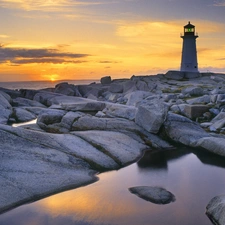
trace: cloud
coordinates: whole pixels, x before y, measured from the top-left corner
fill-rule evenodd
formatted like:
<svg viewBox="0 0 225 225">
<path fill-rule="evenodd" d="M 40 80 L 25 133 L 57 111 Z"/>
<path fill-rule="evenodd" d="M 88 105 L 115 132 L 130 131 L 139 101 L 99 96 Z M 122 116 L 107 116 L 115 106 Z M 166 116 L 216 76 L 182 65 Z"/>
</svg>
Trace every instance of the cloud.
<svg viewBox="0 0 225 225">
<path fill-rule="evenodd" d="M 220 6 L 225 7 L 225 1 L 223 0 L 215 0 L 213 5 L 216 6 Z"/>
<path fill-rule="evenodd" d="M 2 44 L 0 44 L 0 64 L 9 63 L 9 64 L 18 65 L 24 64 L 39 63 L 51 63 L 55 64 L 72 63 L 83 63 L 87 61 L 83 60 L 79 60 L 77 59 L 85 58 L 89 56 L 89 54 L 82 54 L 65 52 L 61 52 L 57 49 L 37 49 L 15 48 L 10 48 L 6 47 Z"/>
<path fill-rule="evenodd" d="M 8 35 L 0 34 L 0 38 L 9 38 L 9 36 Z"/>
<path fill-rule="evenodd" d="M 19 8 L 28 11 L 40 10 L 41 11 L 63 11 L 66 9 L 70 9 L 70 11 L 72 11 L 71 7 L 85 6 L 96 5 L 110 4 L 114 3 L 118 3 L 118 1 L 110 0 L 97 0 L 99 1 L 92 0 L 94 1 L 88 0 L 40 0 L 1 0 L 0 3 L 0 7 L 7 8 Z"/>
<path fill-rule="evenodd" d="M 122 63 L 118 61 L 113 61 L 105 60 L 103 61 L 99 61 L 99 63 L 106 64 L 111 64 Z"/>
</svg>

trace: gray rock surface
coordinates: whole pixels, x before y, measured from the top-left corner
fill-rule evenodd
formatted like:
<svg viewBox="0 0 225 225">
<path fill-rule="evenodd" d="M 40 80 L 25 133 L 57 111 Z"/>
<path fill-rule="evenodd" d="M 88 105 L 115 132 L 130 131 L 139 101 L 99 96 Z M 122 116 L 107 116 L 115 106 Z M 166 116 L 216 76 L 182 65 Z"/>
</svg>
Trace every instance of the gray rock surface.
<svg viewBox="0 0 225 225">
<path fill-rule="evenodd" d="M 71 132 L 76 135 L 80 137 L 91 144 L 92 145 L 96 147 L 100 146 L 100 147 L 104 153 L 112 158 L 116 162 L 121 166 L 124 166 L 129 164 L 135 161 L 139 158 L 142 153 L 143 150 L 147 148 L 146 146 L 142 144 L 130 137 L 124 134 L 119 132 L 109 131 L 79 131 L 75 132 Z"/>
<path fill-rule="evenodd" d="M 215 225 L 224 225 L 225 223 L 225 195 L 220 195 L 222 196 L 217 196 L 212 199 L 209 203 L 206 208 L 206 213 L 207 215 Z"/>
<path fill-rule="evenodd" d="M 197 119 L 195 118 L 199 117 L 203 116 L 204 113 L 208 111 L 209 111 L 210 107 L 206 105 L 185 105 L 184 110 L 181 112 L 189 118 L 192 119 Z"/>
<path fill-rule="evenodd" d="M 18 108 L 13 108 L 13 115 L 11 115 L 15 118 L 16 122 L 26 122 L 36 119 L 36 115 L 30 112 L 25 109 L 17 107 Z"/>
<path fill-rule="evenodd" d="M 175 201 L 176 200 L 174 195 L 170 192 L 163 188 L 159 187 L 141 186 L 137 187 L 133 187 L 129 188 L 129 191 L 133 194 L 134 194 L 143 199 L 147 201 L 149 201 L 156 204 L 168 204 Z"/>
<path fill-rule="evenodd" d="M 8 121 L 10 116 L 12 113 L 12 107 L 10 103 L 8 102 L 12 100 L 11 99 L 6 93 L 2 92 L 0 92 L 0 124 L 7 124 Z"/>
<path fill-rule="evenodd" d="M 172 140 L 178 143 L 185 144 L 183 145 L 190 146 L 195 146 L 196 140 L 197 142 L 200 138 L 209 137 L 210 137 L 210 135 L 200 127 L 200 125 L 183 116 L 172 113 L 169 113 L 166 121 L 164 124 L 164 129 L 167 136 Z"/>
<path fill-rule="evenodd" d="M 36 107 L 45 108 L 47 107 L 39 102 L 32 100 L 24 98 L 19 97 L 15 99 L 13 99 L 13 105 L 16 107 Z"/>
<path fill-rule="evenodd" d="M 141 104 L 138 108 L 135 119 L 135 123 L 142 127 L 147 131 L 151 133 L 158 133 L 158 132 L 165 120 L 167 115 L 168 109 L 168 105 L 167 105 L 159 100 L 157 99 L 152 101 L 147 101 Z"/>
</svg>

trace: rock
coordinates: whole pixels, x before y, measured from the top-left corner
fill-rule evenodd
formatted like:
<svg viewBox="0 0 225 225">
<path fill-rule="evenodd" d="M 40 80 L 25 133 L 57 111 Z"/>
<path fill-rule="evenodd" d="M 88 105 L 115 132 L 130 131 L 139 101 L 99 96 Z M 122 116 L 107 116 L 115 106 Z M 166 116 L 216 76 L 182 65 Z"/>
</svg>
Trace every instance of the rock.
<svg viewBox="0 0 225 225">
<path fill-rule="evenodd" d="M 197 72 L 185 72 L 185 77 L 184 75 L 185 79 L 192 79 L 201 77 L 201 73 Z"/>
<path fill-rule="evenodd" d="M 191 86 L 190 87 L 184 88 L 182 91 L 183 94 L 185 95 L 189 94 L 187 95 L 194 96 L 202 96 L 204 93 L 203 89 L 199 87 Z"/>
<path fill-rule="evenodd" d="M 223 119 L 225 119 L 225 112 L 221 112 L 210 122 L 214 123 Z"/>
<path fill-rule="evenodd" d="M 198 117 L 204 116 L 202 115 L 210 109 L 210 107 L 206 105 L 185 105 L 185 107 L 182 113 L 186 116 L 191 119 L 195 119 Z"/>
<path fill-rule="evenodd" d="M 109 131 L 78 131 L 76 132 L 71 132 L 76 135 L 80 137 L 91 144 L 92 145 L 98 148 L 107 155 L 109 156 L 116 162 L 121 166 L 125 166 L 137 160 L 142 154 L 143 150 L 147 148 L 148 147 L 138 142 L 132 138 L 124 134 L 119 132 Z"/>
<path fill-rule="evenodd" d="M 0 124 L 7 124 L 8 121 L 10 116 L 11 116 L 12 112 L 12 107 L 10 103 L 9 102 L 11 99 L 6 93 L 2 92 L 0 92 Z"/>
<path fill-rule="evenodd" d="M 217 196 L 212 199 L 209 203 L 206 208 L 206 213 L 207 215 L 214 224 L 219 225 L 224 225 L 225 223 L 225 195 L 220 195 L 222 196 Z"/>
<path fill-rule="evenodd" d="M 126 94 L 137 90 L 136 86 L 136 82 L 131 80 L 130 81 L 126 81 L 122 83 L 123 87 L 123 93 L 125 93 Z"/>
<path fill-rule="evenodd" d="M 137 109 L 136 107 L 123 105 L 119 104 L 107 104 L 107 105 L 103 111 L 107 116 L 112 117 L 116 117 L 123 118 L 131 120 L 134 120 L 135 118 L 136 113 Z"/>
<path fill-rule="evenodd" d="M 185 75 L 185 73 L 181 71 L 168 71 L 165 75 L 166 78 L 174 80 L 183 80 Z"/>
<path fill-rule="evenodd" d="M 66 96 L 59 96 L 49 99 L 50 104 L 55 108 L 55 105 L 58 105 L 60 109 L 70 111 L 78 111 L 89 112 L 93 112 L 102 111 L 105 107 L 106 104 L 103 102 L 78 97 Z"/>
<path fill-rule="evenodd" d="M 13 108 L 13 112 L 12 117 L 14 117 L 17 123 L 18 122 L 26 122 L 36 119 L 36 115 L 30 112 L 25 109 L 21 108 Z"/>
<path fill-rule="evenodd" d="M 146 98 L 151 95 L 152 95 L 152 93 L 144 91 L 136 91 L 129 93 L 125 95 L 125 98 L 129 99 L 128 100 L 126 104 L 132 106 L 137 106 L 138 104 L 139 103 Z"/>
<path fill-rule="evenodd" d="M 46 108 L 46 106 L 36 101 L 32 100 L 19 97 L 17 99 L 16 97 L 13 101 L 13 105 L 17 107 L 21 107 L 25 106 L 30 107 L 28 106 L 33 107 L 39 107 Z"/>
<path fill-rule="evenodd" d="M 135 117 L 135 123 L 142 127 L 147 131 L 151 133 L 158 133 L 158 132 L 165 120 L 167 115 L 168 110 L 168 106 L 164 103 L 158 100 L 155 100 L 151 101 L 147 101 L 139 106 Z"/>
<path fill-rule="evenodd" d="M 82 160 L 71 155 L 66 154 L 62 152 L 63 148 L 56 149 L 54 148 L 50 148 L 41 144 L 46 135 L 47 134 L 43 134 L 42 138 L 38 138 L 38 134 L 42 132 L 36 132 L 33 134 L 34 142 L 27 139 L 28 134 L 34 132 L 29 130 L 28 130 L 24 138 L 12 133 L 16 130 L 20 129 L 23 133 L 25 130 L 21 128 L 14 128 L 0 124 L 0 149 L 1 161 L 0 168 L 1 172 L 0 187 L 1 185 L 0 194 L 0 213 L 25 203 L 31 202 L 52 194 L 73 188 L 79 187 L 97 180 L 94 176 L 95 171 L 91 169 L 89 164 Z"/>
<path fill-rule="evenodd" d="M 192 105 L 195 104 L 206 104 L 210 103 L 211 99 L 209 95 L 204 95 L 204 96 L 192 99 L 187 100 L 187 103 Z"/>
<path fill-rule="evenodd" d="M 36 93 L 33 98 L 33 100 L 34 100 L 41 103 L 46 106 L 51 106 L 53 104 L 51 100 L 52 99 L 57 96 L 64 96 L 58 93 L 54 93 L 43 91 L 40 92 Z"/>
<path fill-rule="evenodd" d="M 112 83 L 109 88 L 109 91 L 113 93 L 122 93 L 123 91 L 123 86 L 121 84 L 117 83 Z"/>
<path fill-rule="evenodd" d="M 66 82 L 62 82 L 64 83 L 60 83 L 55 86 L 55 91 L 53 92 L 58 93 L 65 95 L 72 96 L 76 95 L 74 90 L 73 89 L 74 85 L 69 84 Z"/>
<path fill-rule="evenodd" d="M 58 125 L 61 121 L 63 117 L 67 112 L 63 110 L 49 109 L 45 109 L 47 110 L 43 110 L 39 115 L 37 119 L 37 123 L 39 127 L 48 132 L 57 133 L 59 128 L 58 129 Z"/>
<path fill-rule="evenodd" d="M 102 85 L 107 85 L 111 84 L 111 77 L 109 76 L 104 76 L 106 77 L 102 77 L 100 81 Z"/>
<path fill-rule="evenodd" d="M 173 113 L 168 113 L 167 119 L 165 123 L 164 124 L 164 130 L 167 136 L 172 140 L 178 143 L 185 144 L 183 145 L 190 146 L 195 146 L 195 143 L 201 138 L 207 137 L 211 136 L 198 125 L 198 124 L 187 118 Z"/>
<path fill-rule="evenodd" d="M 81 117 L 76 121 L 73 124 L 71 129 L 75 131 L 79 131 L 96 130 L 123 130 L 138 131 L 141 129 L 133 122 L 125 119 L 119 118 L 99 118 L 86 115 L 86 116 Z"/>
<path fill-rule="evenodd" d="M 0 92 L 3 93 L 7 94 L 7 95 L 11 97 L 9 98 L 15 99 L 13 98 L 21 97 L 21 92 L 17 90 L 13 90 L 0 87 Z"/>
<path fill-rule="evenodd" d="M 225 140 L 224 138 L 210 137 L 205 137 L 198 140 L 195 145 L 196 147 L 200 147 L 206 150 L 221 156 L 225 156 L 225 147 L 224 149 L 225 144 Z"/>
<path fill-rule="evenodd" d="M 136 84 L 136 86 L 137 90 L 144 91 L 149 91 L 149 88 L 147 83 L 141 80 L 138 80 Z"/>
<path fill-rule="evenodd" d="M 225 118 L 223 119 L 215 121 L 217 122 L 212 123 L 211 127 L 210 125 L 210 130 L 213 131 L 217 131 L 219 129 L 223 128 L 225 125 Z"/>
<path fill-rule="evenodd" d="M 170 192 L 163 188 L 159 187 L 141 186 L 137 187 L 133 187 L 129 188 L 129 191 L 133 194 L 134 194 L 143 199 L 147 201 L 149 201 L 156 204 L 168 204 L 175 201 L 176 200 L 174 195 Z"/>
</svg>

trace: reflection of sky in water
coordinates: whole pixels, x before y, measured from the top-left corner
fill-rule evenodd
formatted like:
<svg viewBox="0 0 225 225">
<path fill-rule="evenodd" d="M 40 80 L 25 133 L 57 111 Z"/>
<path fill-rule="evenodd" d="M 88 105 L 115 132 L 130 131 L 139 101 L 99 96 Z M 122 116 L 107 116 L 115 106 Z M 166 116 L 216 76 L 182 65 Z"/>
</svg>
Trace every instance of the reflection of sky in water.
<svg viewBox="0 0 225 225">
<path fill-rule="evenodd" d="M 225 193 L 224 184 L 225 186 L 225 161 L 210 154 L 205 153 L 197 156 L 193 153 L 187 154 L 183 151 L 179 152 L 168 152 L 153 154 L 148 154 L 138 163 L 117 171 L 100 174 L 100 181 L 85 187 L 80 188 L 52 196 L 32 204 L 22 206 L 0 216 L 0 224 L 21 225 L 75 225 L 142 225 L 160 225 L 164 224 L 171 225 L 188 225 L 192 224 L 205 225 L 212 224 L 205 214 L 205 208 L 208 203 L 214 196 Z M 176 202 L 166 205 L 156 205 L 145 201 L 132 194 L 128 191 L 129 187 L 142 185 L 160 186 L 165 188 L 173 193 L 176 197 Z M 202 163 L 202 162 L 209 163 L 212 165 Z"/>
</svg>

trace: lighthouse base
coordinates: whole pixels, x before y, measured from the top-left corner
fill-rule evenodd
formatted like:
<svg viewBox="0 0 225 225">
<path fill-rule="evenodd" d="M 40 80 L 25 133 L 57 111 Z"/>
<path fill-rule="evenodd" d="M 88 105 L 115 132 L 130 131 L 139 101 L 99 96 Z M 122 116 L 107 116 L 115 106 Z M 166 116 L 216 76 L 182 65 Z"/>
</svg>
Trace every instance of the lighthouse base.
<svg viewBox="0 0 225 225">
<path fill-rule="evenodd" d="M 201 73 L 199 72 L 191 72 L 179 71 L 171 70 L 169 71 L 165 74 L 166 78 L 175 80 L 192 79 L 201 77 Z"/>
</svg>

